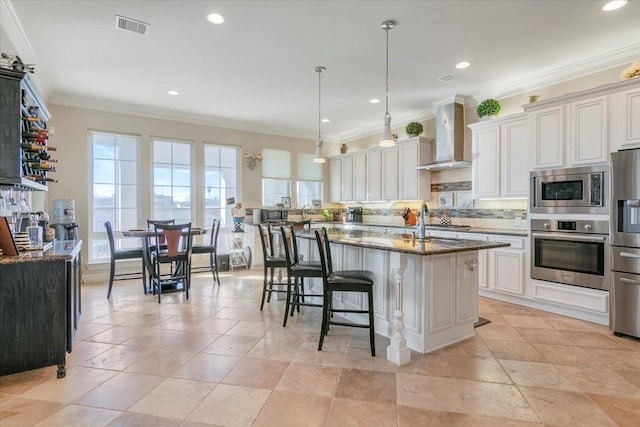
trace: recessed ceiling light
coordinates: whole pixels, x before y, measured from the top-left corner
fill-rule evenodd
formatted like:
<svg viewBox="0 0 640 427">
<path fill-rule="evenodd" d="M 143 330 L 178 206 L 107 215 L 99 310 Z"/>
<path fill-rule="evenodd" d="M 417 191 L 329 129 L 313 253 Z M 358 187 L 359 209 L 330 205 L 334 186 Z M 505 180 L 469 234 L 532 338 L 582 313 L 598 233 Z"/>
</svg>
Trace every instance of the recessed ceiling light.
<svg viewBox="0 0 640 427">
<path fill-rule="evenodd" d="M 370 99 L 369 102 L 369 103 L 374 104 L 376 104 L 380 102 L 380 100 L 375 98 L 374 99 Z"/>
<path fill-rule="evenodd" d="M 323 123 L 327 123 L 330 122 L 330 119 L 325 118 L 321 120 Z"/>
<path fill-rule="evenodd" d="M 455 68 L 458 69 L 462 69 L 466 68 L 470 66 L 470 63 L 465 61 L 462 61 L 455 65 Z"/>
<path fill-rule="evenodd" d="M 628 1 L 624 0 L 614 0 L 606 3 L 601 9 L 603 11 L 611 11 L 616 10 L 626 5 Z"/>
<path fill-rule="evenodd" d="M 176 96 L 180 94 L 177 91 L 173 90 L 169 90 L 168 93 L 169 95 Z"/>
<path fill-rule="evenodd" d="M 221 15 L 217 13 L 211 13 L 206 16 L 206 19 L 210 22 L 214 24 L 222 24 L 225 22 L 225 18 Z"/>
</svg>

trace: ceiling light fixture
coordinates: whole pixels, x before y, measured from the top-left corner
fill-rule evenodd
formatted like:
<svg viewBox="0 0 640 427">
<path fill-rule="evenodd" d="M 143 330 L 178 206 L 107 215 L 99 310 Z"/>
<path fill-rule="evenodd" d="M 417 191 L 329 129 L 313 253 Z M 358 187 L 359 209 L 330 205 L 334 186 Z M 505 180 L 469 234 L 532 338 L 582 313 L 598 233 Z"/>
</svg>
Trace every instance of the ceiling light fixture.
<svg viewBox="0 0 640 427">
<path fill-rule="evenodd" d="M 397 22 L 392 20 L 382 22 L 381 27 L 386 33 L 386 109 L 384 119 L 384 125 L 379 145 L 382 147 L 390 147 L 395 145 L 395 141 L 390 126 L 391 118 L 388 105 L 389 67 L 389 31 L 397 25 Z"/>
<path fill-rule="evenodd" d="M 321 120 L 323 123 L 329 123 L 330 121 L 330 119 L 325 118 Z"/>
<path fill-rule="evenodd" d="M 628 1 L 624 0 L 614 0 L 606 3 L 601 9 L 603 11 L 611 11 L 616 10 L 626 5 Z"/>
<path fill-rule="evenodd" d="M 374 99 L 370 99 L 369 102 L 369 103 L 374 104 L 376 104 L 380 102 L 380 100 L 375 98 Z"/>
<path fill-rule="evenodd" d="M 170 95 L 175 96 L 179 95 L 179 92 L 178 92 L 174 90 L 169 90 L 168 93 Z"/>
<path fill-rule="evenodd" d="M 327 69 L 323 66 L 319 66 L 314 69 L 318 74 L 318 138 L 316 142 L 316 149 L 313 161 L 315 163 L 325 163 L 326 159 L 322 157 L 322 150 L 323 140 L 321 134 L 321 78 L 321 74 Z"/>
<path fill-rule="evenodd" d="M 214 24 L 222 24 L 225 22 L 225 18 L 221 15 L 217 13 L 211 13 L 206 16 L 206 19 L 210 22 Z"/>
<path fill-rule="evenodd" d="M 462 61 L 455 65 L 455 68 L 458 69 L 464 69 L 469 67 L 470 65 L 470 63 L 466 61 Z"/>
</svg>

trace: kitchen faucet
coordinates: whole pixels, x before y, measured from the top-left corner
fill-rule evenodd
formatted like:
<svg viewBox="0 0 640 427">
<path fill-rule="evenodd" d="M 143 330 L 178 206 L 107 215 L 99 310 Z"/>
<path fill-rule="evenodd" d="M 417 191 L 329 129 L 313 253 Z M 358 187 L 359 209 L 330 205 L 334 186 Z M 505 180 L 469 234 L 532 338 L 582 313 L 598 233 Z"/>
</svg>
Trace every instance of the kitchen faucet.
<svg viewBox="0 0 640 427">
<path fill-rule="evenodd" d="M 306 204 L 302 207 L 302 216 L 303 220 L 306 220 L 308 211 L 308 210 L 313 208 L 310 206 L 312 205 Z"/>
</svg>

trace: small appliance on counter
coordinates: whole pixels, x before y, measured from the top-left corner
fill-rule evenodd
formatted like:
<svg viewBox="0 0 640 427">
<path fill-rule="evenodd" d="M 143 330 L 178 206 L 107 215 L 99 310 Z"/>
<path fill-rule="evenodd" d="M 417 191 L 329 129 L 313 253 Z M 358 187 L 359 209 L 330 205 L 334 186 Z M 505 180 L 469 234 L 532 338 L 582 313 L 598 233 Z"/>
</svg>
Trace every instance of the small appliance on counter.
<svg viewBox="0 0 640 427">
<path fill-rule="evenodd" d="M 362 208 L 360 207 L 347 207 L 345 221 L 353 223 L 358 222 L 356 223 L 361 223 L 363 219 Z"/>
<path fill-rule="evenodd" d="M 55 240 L 77 240 L 77 225 L 75 222 L 75 204 L 74 200 L 68 199 L 58 199 L 53 201 L 53 223 L 49 226 L 55 230 Z"/>
</svg>

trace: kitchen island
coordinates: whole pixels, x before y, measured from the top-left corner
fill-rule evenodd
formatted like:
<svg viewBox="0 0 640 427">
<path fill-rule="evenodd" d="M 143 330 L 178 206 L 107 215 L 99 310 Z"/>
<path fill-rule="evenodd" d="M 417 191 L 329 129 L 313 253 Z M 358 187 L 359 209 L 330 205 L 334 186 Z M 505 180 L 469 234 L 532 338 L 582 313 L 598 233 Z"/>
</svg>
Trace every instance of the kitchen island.
<svg viewBox="0 0 640 427">
<path fill-rule="evenodd" d="M 365 269 L 374 272 L 374 312 L 376 333 L 391 338 L 391 343 L 387 349 L 387 359 L 398 365 L 408 363 L 410 359 L 410 348 L 421 353 L 427 353 L 470 337 L 474 334 L 474 324 L 478 318 L 478 251 L 509 246 L 505 243 L 456 239 L 429 238 L 422 240 L 413 238 L 412 234 L 395 234 L 328 228 L 334 270 L 347 269 Z M 301 253 L 305 254 L 305 259 L 319 260 L 314 230 L 305 230 L 296 231 Z M 367 304 L 361 296 L 345 293 L 334 296 L 333 304 L 337 308 L 347 308 L 363 309 Z M 312 281 L 312 287 L 322 287 L 321 281 Z M 365 321 L 355 315 L 350 315 L 351 320 Z"/>
<path fill-rule="evenodd" d="M 66 354 L 71 351 L 81 312 L 80 278 L 81 253 L 82 241 L 56 241 L 51 249 L 43 251 L 23 252 L 17 256 L 0 256 L 0 375 L 8 374 L 57 364 L 57 378 L 65 377 Z"/>
</svg>

